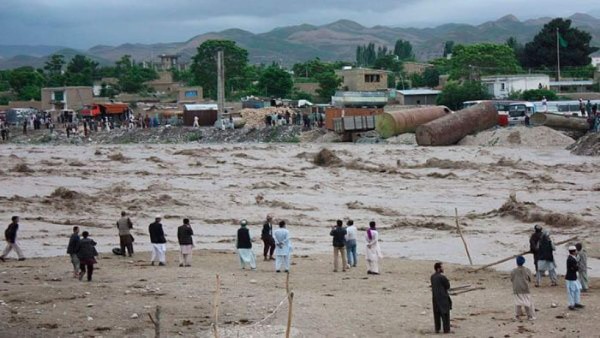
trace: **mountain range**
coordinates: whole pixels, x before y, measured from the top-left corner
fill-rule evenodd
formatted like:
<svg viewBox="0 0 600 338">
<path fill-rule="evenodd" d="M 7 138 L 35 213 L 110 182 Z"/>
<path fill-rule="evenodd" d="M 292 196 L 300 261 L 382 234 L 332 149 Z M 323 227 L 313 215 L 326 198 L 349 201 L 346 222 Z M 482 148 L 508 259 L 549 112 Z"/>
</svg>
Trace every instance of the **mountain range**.
<svg viewBox="0 0 600 338">
<path fill-rule="evenodd" d="M 276 28 L 266 33 L 255 34 L 241 29 L 228 29 L 223 31 L 200 34 L 184 42 L 146 44 L 128 43 L 117 46 L 98 45 L 86 50 L 77 50 L 62 46 L 0 46 L 0 70 L 24 66 L 42 67 L 49 55 L 56 53 L 63 54 L 68 59 L 76 54 L 83 54 L 104 65 L 111 64 L 122 56 L 128 54 L 138 61 L 158 61 L 157 56 L 161 54 L 178 54 L 183 62 L 189 61 L 196 52 L 196 48 L 203 42 L 210 39 L 226 39 L 235 41 L 249 52 L 250 62 L 267 64 L 274 62 L 289 65 L 317 57 L 323 60 L 354 60 L 356 46 L 371 43 L 393 47 L 396 40 L 401 39 L 411 41 L 417 60 L 427 61 L 442 55 L 445 42 L 451 40 L 458 44 L 468 44 L 480 42 L 502 43 L 512 36 L 522 43 L 529 42 L 545 23 L 553 19 L 546 17 L 521 21 L 513 15 L 507 15 L 495 21 L 489 21 L 479 25 L 457 24 L 446 24 L 432 28 L 409 28 L 382 26 L 367 27 L 349 20 L 340 20 L 329 24 L 318 26 L 306 24 Z M 569 17 L 572 21 L 572 25 L 592 34 L 592 45 L 600 46 L 600 19 L 588 14 L 577 13 Z"/>
</svg>

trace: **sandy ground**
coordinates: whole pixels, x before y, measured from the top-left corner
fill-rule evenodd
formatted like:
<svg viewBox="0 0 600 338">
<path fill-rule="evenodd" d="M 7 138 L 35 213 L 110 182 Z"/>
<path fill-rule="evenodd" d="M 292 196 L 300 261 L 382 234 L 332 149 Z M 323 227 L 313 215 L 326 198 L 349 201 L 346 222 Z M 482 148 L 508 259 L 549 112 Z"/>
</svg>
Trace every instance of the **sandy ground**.
<svg viewBox="0 0 600 338">
<path fill-rule="evenodd" d="M 161 305 L 162 334 L 169 337 L 186 336 L 210 337 L 217 274 L 221 277 L 220 300 L 220 332 L 225 337 L 282 337 L 287 320 L 287 303 L 277 307 L 285 297 L 285 273 L 274 274 L 272 262 L 258 261 L 258 271 L 241 271 L 235 254 L 198 251 L 190 268 L 177 268 L 177 252 L 169 252 L 167 267 L 149 266 L 146 260 L 148 253 L 138 253 L 131 259 L 103 254 L 92 282 L 80 282 L 70 277 L 69 263 L 66 258 L 37 259 L 3 264 L 1 274 L 0 337 L 56 337 L 61 336 L 152 337 L 154 330 L 147 314 L 153 312 L 156 305 Z M 294 292 L 293 313 L 293 337 L 405 337 L 434 335 L 429 280 L 433 262 L 388 258 L 382 263 L 382 275 L 373 277 L 366 274 L 363 262 L 349 272 L 332 273 L 330 255 L 294 256 L 289 288 Z M 449 265 L 445 270 L 453 287 L 468 285 L 486 288 L 453 296 L 452 329 L 460 337 L 548 337 L 596 337 L 598 325 L 594 320 L 600 313 L 600 295 L 596 290 L 583 296 L 584 310 L 570 313 L 566 308 L 566 292 L 562 282 L 559 287 L 549 287 L 546 279 L 542 288 L 531 288 L 538 311 L 534 322 L 513 320 L 512 290 L 508 274 L 490 271 L 469 274 L 466 268 Z M 592 288 L 599 286 L 598 279 L 593 279 Z M 263 321 L 275 309 L 274 314 Z"/>
<path fill-rule="evenodd" d="M 78 224 L 93 235 L 101 252 L 107 253 L 119 243 L 114 225 L 121 210 L 129 211 L 134 222 L 137 251 L 148 250 L 147 226 L 157 213 L 163 214 L 170 249 L 175 249 L 177 228 L 183 217 L 190 217 L 196 233 L 195 240 L 199 249 L 231 250 L 239 219 L 248 219 L 253 237 L 258 238 L 262 222 L 267 212 L 287 221 L 294 240 L 295 254 L 313 256 L 330 252 L 329 227 L 339 218 L 353 218 L 361 230 L 373 219 L 381 228 L 382 250 L 387 257 L 442 261 L 458 264 L 468 263 L 455 227 L 454 210 L 458 209 L 461 225 L 476 265 L 489 263 L 527 249 L 529 236 L 534 224 L 540 223 L 551 230 L 556 241 L 578 235 L 588 248 L 590 275 L 600 277 L 600 240 L 596 234 L 600 212 L 598 201 L 600 187 L 599 158 L 575 156 L 560 148 L 451 147 L 425 148 L 403 145 L 326 144 L 341 159 L 337 165 L 321 167 L 311 161 L 324 145 L 303 144 L 165 145 L 43 146 L 7 145 L 0 148 L 0 217 L 7 224 L 14 213 L 21 216 L 20 241 L 27 257 L 50 257 L 64 254 L 71 227 Z M 416 313 L 419 322 L 399 321 L 393 312 L 380 314 L 378 301 L 391 302 L 391 297 L 368 297 L 369 311 L 362 311 L 361 304 L 353 306 L 357 325 L 337 325 L 340 331 L 359 336 L 371 335 L 371 330 L 356 331 L 367 319 L 376 321 L 376 335 L 419 334 L 428 330 L 429 315 L 419 315 L 428 306 L 425 285 L 414 285 L 416 279 L 427 281 L 431 263 L 414 275 L 404 275 L 406 261 L 398 261 L 398 266 L 373 293 L 381 293 L 383 287 L 422 289 L 421 300 L 410 303 L 400 291 L 394 302 L 408 306 L 401 313 Z M 323 296 L 336 280 L 327 273 L 322 279 L 301 284 L 315 289 L 303 306 L 340 301 L 338 311 L 355 292 L 343 293 L 345 280 L 338 278 L 336 297 Z M 50 287 L 65 287 L 65 270 L 39 270 L 39 274 L 59 274 L 64 282 L 47 282 L 13 274 L 27 269 L 8 269 L 1 264 L 5 276 L 17 278 L 4 286 L 22 284 L 46 290 Z M 327 336 L 338 336 L 333 321 L 320 319 L 329 309 L 322 306 L 321 311 L 299 320 L 299 330 L 306 336 L 318 335 L 321 326 L 332 326 Z M 194 278 L 206 278 L 206 283 L 201 283 L 205 307 L 213 288 L 211 279 L 218 270 L 234 266 L 207 266 L 210 275 Z M 99 283 L 88 287 L 111 289 L 118 278 L 103 269 L 98 272 Z M 504 290 L 494 288 L 506 318 L 510 317 L 508 284 L 502 280 Z M 566 247 L 559 246 L 556 253 L 559 273 L 565 274 Z M 515 206 L 518 216 L 501 208 L 513 192 L 519 202 Z M 497 325 L 488 316 L 481 330 L 497 337 Z M 329 260 L 316 259 L 313 269 L 326 273 L 331 269 Z M 487 294 L 475 291 L 464 296 L 486 304 Z M 17 265 L 54 267 L 52 260 Z M 564 288 L 551 293 L 564 306 Z M 123 287 L 133 284 L 140 278 L 123 276 Z M 281 296 L 274 293 L 266 306 L 276 306 Z M 502 271 L 510 270 L 513 262 L 497 266 Z M 354 289 L 364 290 L 371 285 L 354 285 Z M 462 316 L 472 321 L 471 313 L 463 312 Z M 110 265 L 114 260 L 103 260 L 101 266 Z M 355 282 L 362 283 L 362 270 Z M 464 283 L 478 282 L 464 277 Z M 265 280 L 276 282 L 268 273 Z"/>
</svg>

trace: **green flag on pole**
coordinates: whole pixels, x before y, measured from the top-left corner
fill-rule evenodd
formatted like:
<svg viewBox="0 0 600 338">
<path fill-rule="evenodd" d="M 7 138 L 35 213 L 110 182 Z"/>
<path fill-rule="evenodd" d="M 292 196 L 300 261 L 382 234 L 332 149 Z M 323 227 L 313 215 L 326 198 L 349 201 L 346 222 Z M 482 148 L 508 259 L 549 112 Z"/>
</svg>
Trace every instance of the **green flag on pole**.
<svg viewBox="0 0 600 338">
<path fill-rule="evenodd" d="M 558 33 L 559 45 L 564 48 L 566 48 L 568 45 L 567 41 L 559 34 L 561 33 Z"/>
</svg>

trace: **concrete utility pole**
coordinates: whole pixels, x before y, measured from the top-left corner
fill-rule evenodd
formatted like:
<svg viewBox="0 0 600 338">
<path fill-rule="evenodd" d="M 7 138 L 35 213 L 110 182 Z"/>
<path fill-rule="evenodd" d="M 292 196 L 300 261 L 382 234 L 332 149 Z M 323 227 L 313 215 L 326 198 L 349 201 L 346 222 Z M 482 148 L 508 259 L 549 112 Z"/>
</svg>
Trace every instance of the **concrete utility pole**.
<svg viewBox="0 0 600 338">
<path fill-rule="evenodd" d="M 224 51 L 220 49 L 217 53 L 217 102 L 218 108 L 217 127 L 222 128 L 223 124 L 224 100 L 225 93 L 224 92 L 225 73 L 224 64 Z"/>
</svg>

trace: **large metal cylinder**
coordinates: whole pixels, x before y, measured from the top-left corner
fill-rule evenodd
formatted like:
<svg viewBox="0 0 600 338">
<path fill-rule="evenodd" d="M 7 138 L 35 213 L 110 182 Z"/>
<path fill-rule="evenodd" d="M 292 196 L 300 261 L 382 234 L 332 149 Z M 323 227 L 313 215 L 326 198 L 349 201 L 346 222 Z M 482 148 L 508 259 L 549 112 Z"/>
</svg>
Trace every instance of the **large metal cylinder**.
<svg viewBox="0 0 600 338">
<path fill-rule="evenodd" d="M 531 123 L 534 125 L 545 126 L 554 128 L 585 131 L 589 130 L 589 125 L 587 119 L 583 117 L 578 117 L 570 116 L 548 113 L 536 113 L 531 116 Z"/>
<path fill-rule="evenodd" d="M 415 132 L 417 144 L 421 146 L 440 146 L 451 145 L 456 143 L 469 134 L 488 129 L 498 124 L 498 114 L 494 104 L 490 101 L 485 101 L 454 113 L 450 114 L 427 123 L 418 127 Z"/>
<path fill-rule="evenodd" d="M 427 107 L 388 112 L 384 112 L 383 114 L 376 116 L 375 124 L 375 128 L 381 137 L 386 138 L 392 137 L 404 133 L 414 133 L 417 127 L 451 113 L 450 109 L 444 106 L 434 106 L 432 107 Z"/>
</svg>

